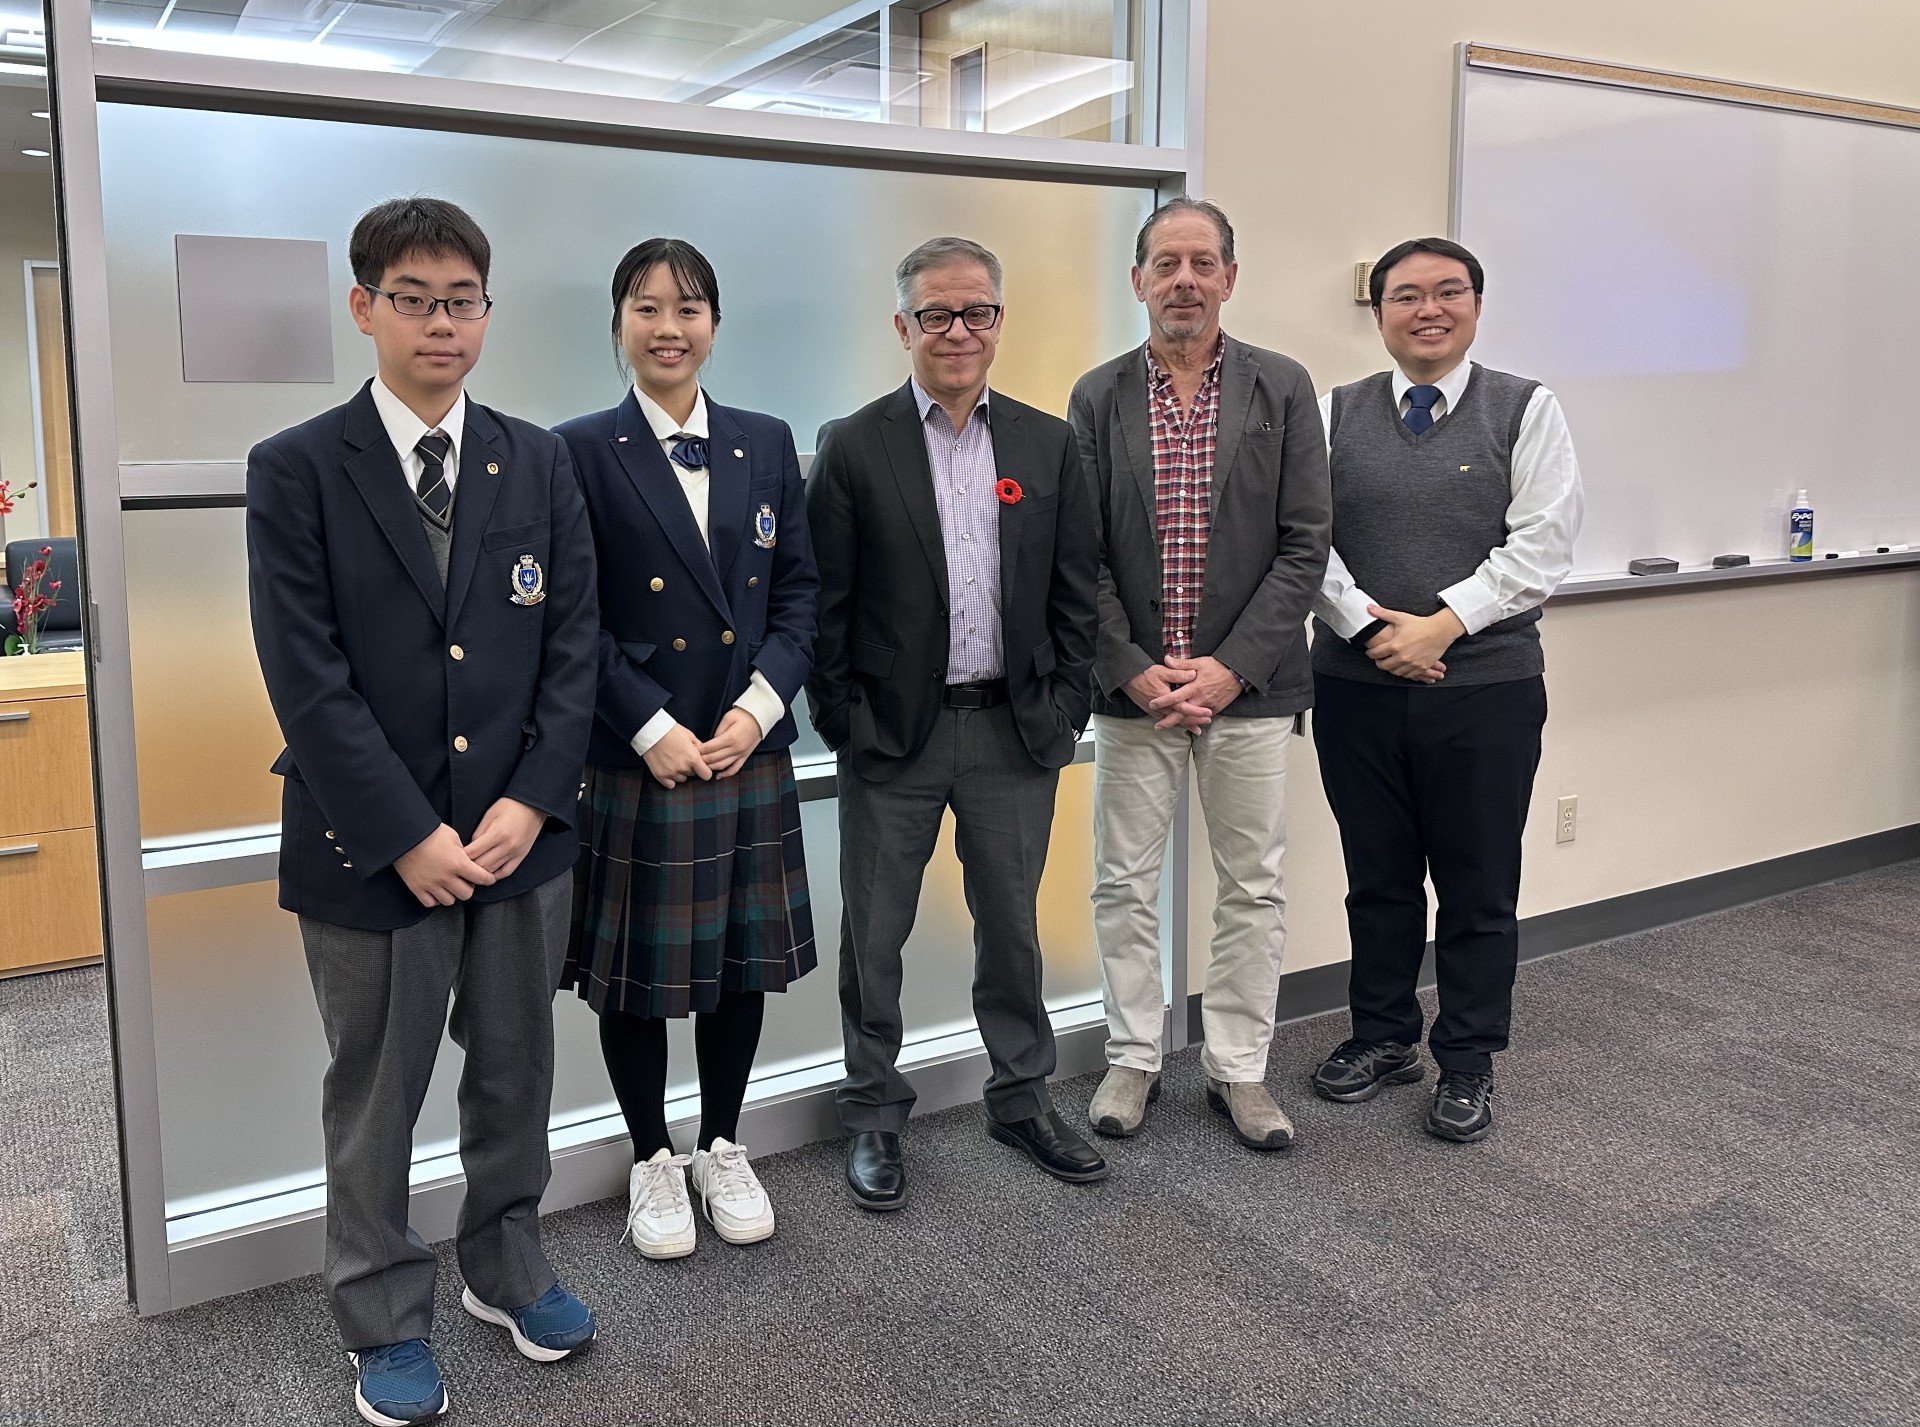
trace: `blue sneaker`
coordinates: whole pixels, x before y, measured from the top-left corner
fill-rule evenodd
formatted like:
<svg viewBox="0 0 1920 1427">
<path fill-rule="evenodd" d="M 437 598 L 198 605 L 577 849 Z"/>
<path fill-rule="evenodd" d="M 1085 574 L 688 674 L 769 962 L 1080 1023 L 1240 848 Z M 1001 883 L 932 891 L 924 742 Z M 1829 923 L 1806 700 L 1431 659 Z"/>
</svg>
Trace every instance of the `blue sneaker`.
<svg viewBox="0 0 1920 1427">
<path fill-rule="evenodd" d="M 523 1356 L 538 1362 L 558 1361 L 594 1339 L 598 1329 L 592 1312 L 564 1287 L 556 1284 L 534 1302 L 518 1309 L 500 1309 L 481 1302 L 470 1288 L 463 1288 L 462 1303 L 467 1312 L 478 1319 L 506 1327 L 510 1332 L 515 1346 Z"/>
<path fill-rule="evenodd" d="M 428 1343 L 420 1338 L 347 1354 L 359 1370 L 354 1402 L 362 1418 L 378 1427 L 402 1427 L 443 1415 L 450 1403 Z"/>
</svg>

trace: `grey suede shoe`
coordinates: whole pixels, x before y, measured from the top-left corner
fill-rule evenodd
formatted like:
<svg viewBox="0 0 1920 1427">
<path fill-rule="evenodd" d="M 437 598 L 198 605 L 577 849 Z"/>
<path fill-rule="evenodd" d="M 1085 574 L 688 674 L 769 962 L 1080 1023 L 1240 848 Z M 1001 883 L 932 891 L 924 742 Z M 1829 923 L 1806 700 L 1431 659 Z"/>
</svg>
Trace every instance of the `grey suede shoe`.
<svg viewBox="0 0 1920 1427">
<path fill-rule="evenodd" d="M 1135 1135 L 1143 1123 L 1148 1105 L 1160 1096 L 1161 1074 L 1123 1066 L 1111 1066 L 1090 1103 L 1088 1114 L 1094 1131 L 1106 1136 L 1123 1138 Z"/>
<path fill-rule="evenodd" d="M 1208 1101 L 1213 1108 L 1231 1119 L 1237 1137 L 1252 1149 L 1275 1150 L 1287 1148 L 1294 1138 L 1294 1127 L 1289 1118 L 1277 1105 L 1264 1085 L 1259 1083 L 1222 1083 L 1208 1077 Z"/>
</svg>

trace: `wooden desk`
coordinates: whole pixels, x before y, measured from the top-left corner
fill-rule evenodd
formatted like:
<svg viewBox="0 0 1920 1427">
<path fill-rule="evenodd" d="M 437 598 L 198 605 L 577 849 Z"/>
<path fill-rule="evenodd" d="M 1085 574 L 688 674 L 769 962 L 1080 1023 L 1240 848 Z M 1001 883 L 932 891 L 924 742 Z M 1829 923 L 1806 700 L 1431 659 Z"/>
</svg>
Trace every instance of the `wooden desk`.
<svg viewBox="0 0 1920 1427">
<path fill-rule="evenodd" d="M 0 658 L 0 909 L 0 976 L 99 959 L 102 948 L 91 764 L 85 691 L 85 655 L 77 651 Z"/>
</svg>

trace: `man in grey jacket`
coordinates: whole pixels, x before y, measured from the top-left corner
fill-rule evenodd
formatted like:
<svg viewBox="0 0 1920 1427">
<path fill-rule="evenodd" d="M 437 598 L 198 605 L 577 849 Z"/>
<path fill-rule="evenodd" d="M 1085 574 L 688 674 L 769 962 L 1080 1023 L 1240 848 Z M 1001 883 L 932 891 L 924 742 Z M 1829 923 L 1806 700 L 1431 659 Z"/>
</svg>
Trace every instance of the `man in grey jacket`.
<svg viewBox="0 0 1920 1427">
<path fill-rule="evenodd" d="M 1099 633 L 1095 667 L 1095 922 L 1109 1029 L 1108 1072 L 1088 1111 L 1095 1130 L 1113 1136 L 1134 1135 L 1159 1091 L 1163 1014 L 1158 897 L 1168 829 L 1191 763 L 1219 881 L 1203 1008 L 1208 1099 L 1252 1148 L 1278 1150 L 1291 1142 L 1294 1128 L 1264 1086 L 1284 939 L 1284 793 L 1288 740 L 1313 693 L 1303 625 L 1327 563 L 1331 509 L 1323 430 L 1310 378 L 1297 361 L 1225 337 L 1219 316 L 1237 277 L 1231 224 L 1213 203 L 1178 197 L 1152 213 L 1137 237 L 1133 283 L 1150 321 L 1149 341 L 1082 376 L 1071 397 L 1070 415 L 1100 517 Z"/>
</svg>

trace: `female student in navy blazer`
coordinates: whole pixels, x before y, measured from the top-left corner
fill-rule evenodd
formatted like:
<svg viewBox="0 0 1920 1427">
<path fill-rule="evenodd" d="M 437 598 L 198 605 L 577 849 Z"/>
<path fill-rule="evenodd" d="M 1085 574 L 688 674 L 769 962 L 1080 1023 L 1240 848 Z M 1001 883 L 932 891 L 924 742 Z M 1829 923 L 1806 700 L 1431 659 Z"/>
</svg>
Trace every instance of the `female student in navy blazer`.
<svg viewBox="0 0 1920 1427">
<path fill-rule="evenodd" d="M 562 978 L 597 1012 L 606 1067 L 635 1145 L 628 1231 L 640 1253 L 658 1259 L 691 1253 L 696 1235 L 686 1170 L 716 1232 L 730 1243 L 755 1243 L 774 1232 L 773 1210 L 738 1141 L 737 1122 L 762 1025 L 765 992 L 782 990 L 817 964 L 790 747 L 797 730 L 789 708 L 810 671 L 818 584 L 794 442 L 785 421 L 708 401 L 698 382 L 721 316 L 716 273 L 695 247 L 676 239 L 649 239 L 624 255 L 612 279 L 612 334 L 635 379 L 621 405 L 558 426 L 576 466 L 600 560 L 599 684 L 582 799 L 572 942 Z M 675 1155 L 666 1128 L 667 1020 L 694 1014 L 702 1125 L 693 1155 Z"/>
</svg>

